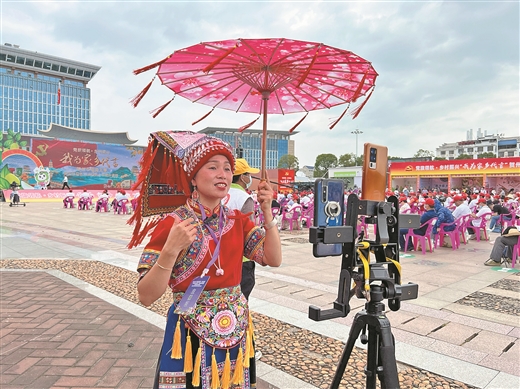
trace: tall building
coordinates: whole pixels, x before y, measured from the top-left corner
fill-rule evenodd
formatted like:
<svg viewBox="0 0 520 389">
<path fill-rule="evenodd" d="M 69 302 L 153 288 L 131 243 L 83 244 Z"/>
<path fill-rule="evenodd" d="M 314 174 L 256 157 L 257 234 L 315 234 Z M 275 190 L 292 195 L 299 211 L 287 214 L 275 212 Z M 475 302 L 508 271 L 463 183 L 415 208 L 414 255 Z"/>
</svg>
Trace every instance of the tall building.
<svg viewBox="0 0 520 389">
<path fill-rule="evenodd" d="M 457 159 L 461 155 L 468 155 L 475 159 L 479 158 L 479 155 L 486 153 L 492 153 L 497 158 L 520 156 L 520 137 L 506 137 L 501 134 L 494 134 L 488 135 L 487 131 L 482 132 L 479 127 L 474 140 L 472 128 L 466 133 L 466 140 L 452 143 L 445 143 L 436 149 L 436 157 L 445 158 L 449 160 Z"/>
<path fill-rule="evenodd" d="M 5 43 L 0 49 L 0 131 L 5 132 L 9 129 L 25 135 L 37 135 L 39 130 L 45 130 L 53 123 L 63 126 L 79 129 L 90 130 L 91 120 L 91 95 L 87 84 L 99 70 L 99 66 L 92 65 L 67 59 L 22 49 L 18 46 Z"/>
<path fill-rule="evenodd" d="M 245 158 L 252 167 L 260 168 L 261 164 L 261 154 L 262 130 L 248 129 L 242 133 L 233 128 L 229 128 L 207 127 L 199 132 L 214 136 L 227 142 L 234 148 L 238 157 Z M 290 133 L 287 131 L 282 131 L 268 130 L 267 134 L 266 169 L 277 169 L 280 158 L 285 155 L 294 155 L 294 141 L 290 140 L 290 136 L 298 133 L 296 132 Z"/>
</svg>

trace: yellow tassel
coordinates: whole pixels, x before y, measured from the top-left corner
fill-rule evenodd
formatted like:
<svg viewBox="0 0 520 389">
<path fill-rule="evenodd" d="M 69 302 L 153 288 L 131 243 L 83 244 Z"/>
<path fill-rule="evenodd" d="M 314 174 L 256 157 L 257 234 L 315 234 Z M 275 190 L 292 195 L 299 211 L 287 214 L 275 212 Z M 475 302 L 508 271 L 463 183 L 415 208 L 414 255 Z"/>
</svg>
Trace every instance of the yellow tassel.
<svg viewBox="0 0 520 389">
<path fill-rule="evenodd" d="M 197 352 L 195 360 L 195 364 L 193 369 L 192 384 L 195 388 L 196 387 L 200 386 L 200 380 L 201 360 L 201 349 L 202 345 L 200 345 Z"/>
<path fill-rule="evenodd" d="M 211 381 L 211 389 L 219 389 L 220 385 L 220 382 L 218 368 L 215 353 L 215 349 L 213 349 L 212 359 L 211 368 L 211 376 L 212 374 Z"/>
<path fill-rule="evenodd" d="M 237 356 L 235 368 L 232 380 L 232 384 L 235 385 L 241 385 L 244 381 L 244 372 L 243 357 L 243 353 L 242 348 L 239 344 L 239 349 L 238 356 Z"/>
<path fill-rule="evenodd" d="M 177 323 L 174 335 L 173 345 L 172 348 L 171 359 L 182 359 L 182 352 L 181 337 L 181 333 L 180 324 L 181 322 L 180 315 Z"/>
<path fill-rule="evenodd" d="M 252 340 L 255 341 L 256 339 L 255 335 L 255 331 L 252 318 L 251 312 L 250 311 L 249 316 L 248 325 L 252 335 Z M 252 349 L 252 355 L 250 355 L 250 357 L 254 357 L 254 349 Z"/>
<path fill-rule="evenodd" d="M 184 372 L 186 373 L 190 373 L 194 370 L 193 369 L 192 344 L 191 341 L 190 331 L 188 330 L 186 341 L 185 351 L 184 362 Z"/>
<path fill-rule="evenodd" d="M 228 349 L 227 351 L 222 375 L 221 388 L 224 389 L 229 389 L 231 377 L 231 368 L 230 353 Z"/>
<path fill-rule="evenodd" d="M 250 359 L 249 355 L 251 354 L 252 344 L 252 339 L 251 334 L 249 328 L 246 332 L 246 343 L 244 359 L 244 366 L 245 368 L 249 368 L 250 366 Z"/>
</svg>

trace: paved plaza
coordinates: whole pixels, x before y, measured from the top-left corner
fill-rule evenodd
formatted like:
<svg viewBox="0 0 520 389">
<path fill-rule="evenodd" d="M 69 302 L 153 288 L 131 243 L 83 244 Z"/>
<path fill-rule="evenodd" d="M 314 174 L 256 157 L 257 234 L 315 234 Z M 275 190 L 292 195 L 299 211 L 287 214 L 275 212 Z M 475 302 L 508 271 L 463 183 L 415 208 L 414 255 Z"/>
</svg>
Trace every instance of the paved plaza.
<svg viewBox="0 0 520 389">
<path fill-rule="evenodd" d="M 165 321 L 164 314 L 169 303 L 166 295 L 148 309 L 138 304 L 135 291 L 136 267 L 141 248 L 130 250 L 125 248 L 133 228 L 126 224 L 127 216 L 63 208 L 61 202 L 29 202 L 26 207 L 9 207 L 7 203 L 1 203 L 0 320 L 0 388 L 150 388 Z M 414 282 L 419 285 L 419 299 L 402 302 L 399 312 L 387 311 L 396 343 L 396 356 L 402 388 L 432 387 L 469 388 L 520 388 L 520 263 L 515 269 L 487 267 L 483 265 L 492 247 L 489 241 L 471 241 L 456 251 L 442 246 L 431 253 L 412 252 L 401 256 L 403 283 Z M 282 233 L 283 265 L 278 268 L 256 268 L 257 283 L 250 300 L 257 332 L 258 349 L 263 353 L 258 365 L 259 388 L 299 389 L 328 387 L 356 312 L 363 308 L 364 302 L 354 297 L 351 301 L 351 311 L 346 318 L 315 322 L 308 318 L 308 306 L 313 305 L 328 309 L 336 298 L 341 258 L 337 257 L 313 258 L 307 230 Z M 342 388 L 364 387 L 363 368 L 366 356 L 359 340 L 342 382 Z"/>
</svg>

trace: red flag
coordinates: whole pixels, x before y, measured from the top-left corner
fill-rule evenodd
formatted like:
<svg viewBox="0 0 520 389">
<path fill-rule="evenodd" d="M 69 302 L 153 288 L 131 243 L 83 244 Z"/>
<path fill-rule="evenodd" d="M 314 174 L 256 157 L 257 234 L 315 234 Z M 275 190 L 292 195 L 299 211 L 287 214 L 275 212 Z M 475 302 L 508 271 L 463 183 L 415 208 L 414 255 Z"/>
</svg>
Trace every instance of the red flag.
<svg viewBox="0 0 520 389">
<path fill-rule="evenodd" d="M 57 104 L 60 105 L 61 99 L 61 83 L 58 84 L 57 99 Z"/>
</svg>

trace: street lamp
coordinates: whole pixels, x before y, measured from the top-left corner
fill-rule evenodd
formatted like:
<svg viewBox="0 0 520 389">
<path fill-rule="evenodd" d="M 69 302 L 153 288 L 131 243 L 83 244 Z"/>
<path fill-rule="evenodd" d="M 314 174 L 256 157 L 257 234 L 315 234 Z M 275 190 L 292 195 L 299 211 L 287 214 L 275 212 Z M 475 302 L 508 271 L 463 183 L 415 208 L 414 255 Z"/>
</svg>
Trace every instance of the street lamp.
<svg viewBox="0 0 520 389">
<path fill-rule="evenodd" d="M 351 131 L 351 133 L 356 135 L 356 151 L 355 158 L 357 161 L 358 153 L 358 135 L 364 133 L 358 129 L 354 130 L 356 131 Z"/>
</svg>

